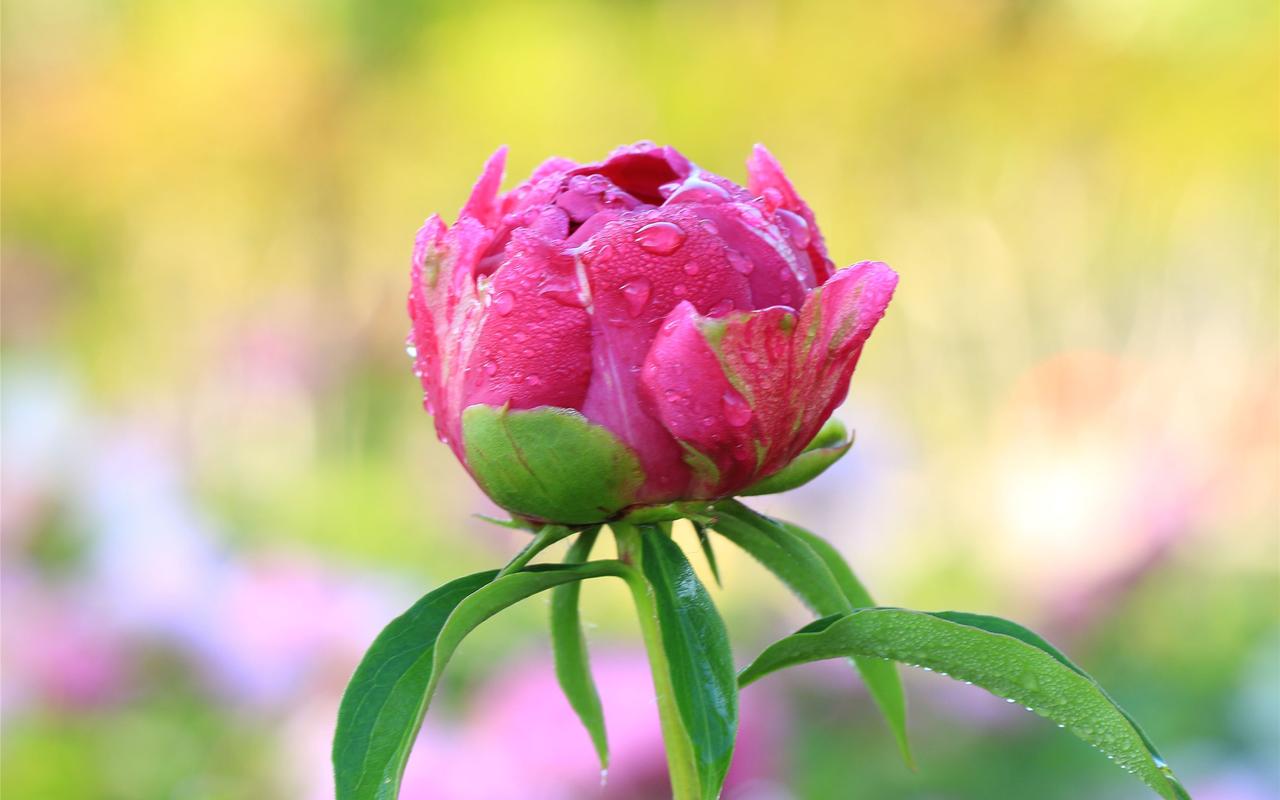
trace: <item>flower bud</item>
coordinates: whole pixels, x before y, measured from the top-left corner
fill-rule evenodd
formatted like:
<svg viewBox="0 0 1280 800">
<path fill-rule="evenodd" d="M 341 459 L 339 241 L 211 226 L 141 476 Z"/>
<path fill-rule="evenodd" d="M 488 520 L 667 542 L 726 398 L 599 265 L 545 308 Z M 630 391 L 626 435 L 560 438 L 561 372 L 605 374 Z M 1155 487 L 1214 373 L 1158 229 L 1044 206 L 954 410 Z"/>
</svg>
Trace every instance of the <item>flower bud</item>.
<svg viewBox="0 0 1280 800">
<path fill-rule="evenodd" d="M 581 166 L 564 159 L 550 159 L 510 193 L 499 193 L 506 149 L 494 153 L 452 228 L 433 215 L 419 231 L 412 266 L 410 348 L 437 431 L 494 501 L 521 517 L 572 524 L 606 521 L 637 507 L 783 490 L 807 481 L 849 449 L 843 435 L 818 434 L 844 397 L 861 349 L 891 298 L 898 276 L 881 262 L 864 262 L 836 271 L 811 213 L 769 152 L 758 145 L 748 162 L 747 188 L 700 169 L 672 148 L 641 143 L 618 149 L 602 162 Z"/>
</svg>

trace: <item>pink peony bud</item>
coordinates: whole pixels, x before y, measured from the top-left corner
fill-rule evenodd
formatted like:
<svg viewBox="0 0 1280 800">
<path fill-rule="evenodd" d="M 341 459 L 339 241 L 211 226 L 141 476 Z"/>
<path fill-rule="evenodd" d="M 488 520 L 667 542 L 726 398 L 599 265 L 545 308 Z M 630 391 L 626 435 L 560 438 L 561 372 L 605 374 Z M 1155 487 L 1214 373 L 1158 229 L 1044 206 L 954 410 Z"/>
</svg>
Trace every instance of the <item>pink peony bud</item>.
<svg viewBox="0 0 1280 800">
<path fill-rule="evenodd" d="M 758 145 L 748 162 L 748 188 L 699 169 L 673 149 L 645 142 L 618 149 L 602 162 L 580 166 L 564 159 L 550 159 L 512 192 L 499 193 L 506 153 L 500 148 L 489 161 L 454 226 L 433 215 L 418 233 L 412 268 L 409 347 L 439 434 L 494 501 L 522 517 L 568 523 L 602 522 L 634 507 L 722 497 L 750 491 L 756 483 L 772 492 L 804 482 L 845 452 L 849 444 L 814 439 L 844 396 L 862 347 L 890 300 L 898 276 L 878 261 L 835 270 L 812 215 L 769 152 Z"/>
</svg>

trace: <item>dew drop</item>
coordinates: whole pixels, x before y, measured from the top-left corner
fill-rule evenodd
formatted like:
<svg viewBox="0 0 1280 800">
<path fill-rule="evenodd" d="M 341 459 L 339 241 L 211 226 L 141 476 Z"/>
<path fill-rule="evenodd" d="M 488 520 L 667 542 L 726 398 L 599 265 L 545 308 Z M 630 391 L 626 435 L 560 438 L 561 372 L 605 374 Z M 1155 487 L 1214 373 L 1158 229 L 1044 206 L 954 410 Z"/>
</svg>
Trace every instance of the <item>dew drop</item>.
<svg viewBox="0 0 1280 800">
<path fill-rule="evenodd" d="M 761 193 L 766 206 L 770 211 L 774 211 L 785 204 L 785 199 L 781 191 L 775 187 L 768 187 Z"/>
<path fill-rule="evenodd" d="M 752 205 L 741 205 L 739 208 L 739 214 L 745 223 L 753 227 L 761 228 L 768 224 L 763 214 L 759 209 Z"/>
<path fill-rule="evenodd" d="M 695 174 L 686 179 L 683 184 L 678 185 L 673 192 L 667 199 L 667 203 L 684 202 L 719 203 L 730 199 L 729 192 L 719 185 L 703 179 Z"/>
<path fill-rule="evenodd" d="M 1067 726 L 1066 725 L 1062 723 L 1058 723 L 1057 726 L 1059 729 L 1063 729 Z"/>
<path fill-rule="evenodd" d="M 626 301 L 632 318 L 638 316 L 650 299 L 652 289 L 649 280 L 641 277 L 629 281 L 621 287 L 621 291 Z"/>
<path fill-rule="evenodd" d="M 644 226 L 635 233 L 635 241 L 643 250 L 656 255 L 668 255 L 676 251 L 682 244 L 686 236 L 685 232 L 677 225 L 671 222 L 659 221 Z"/>
<path fill-rule="evenodd" d="M 785 209 L 780 209 L 776 212 L 778 218 L 782 223 L 796 247 L 802 249 L 807 248 L 812 240 L 811 232 L 807 221 L 799 215 Z"/>
<path fill-rule="evenodd" d="M 709 416 L 702 418 L 702 425 L 705 427 L 712 427 L 715 423 L 714 417 Z"/>
<path fill-rule="evenodd" d="M 494 296 L 492 302 L 493 307 L 499 315 L 506 316 L 513 310 L 515 303 L 515 297 L 510 291 L 501 291 Z"/>
<path fill-rule="evenodd" d="M 700 271 L 700 266 L 698 263 L 690 261 L 684 265 L 683 270 L 687 275 L 692 276 L 697 275 Z"/>
<path fill-rule="evenodd" d="M 590 261 L 597 263 L 603 262 L 612 259 L 614 252 L 614 248 L 609 244 L 603 244 L 600 248 L 590 255 Z"/>
<path fill-rule="evenodd" d="M 687 293 L 687 287 L 682 284 L 676 284 L 673 288 L 673 293 L 678 297 L 684 297 Z"/>
<path fill-rule="evenodd" d="M 751 260 L 741 253 L 730 248 L 727 252 L 727 257 L 730 264 L 737 272 L 744 275 L 748 275 L 754 270 L 754 265 Z"/>
<path fill-rule="evenodd" d="M 405 349 L 407 356 L 411 359 L 416 359 L 418 354 L 416 346 L 411 343 L 407 343 Z"/>
<path fill-rule="evenodd" d="M 1016 702 L 1017 701 L 1013 698 L 1005 698 L 1006 702 L 1011 704 Z"/>
<path fill-rule="evenodd" d="M 540 377 L 535 374 L 529 374 L 525 379 L 525 383 L 531 386 L 535 387 L 541 385 L 542 381 Z"/>
<path fill-rule="evenodd" d="M 709 316 L 716 317 L 723 316 L 733 311 L 736 307 L 733 300 L 726 298 L 715 305 L 709 312 Z"/>
<path fill-rule="evenodd" d="M 496 364 L 492 361 L 486 361 L 483 365 L 483 369 L 487 376 L 492 376 L 496 374 L 497 368 Z"/>
<path fill-rule="evenodd" d="M 751 420 L 753 412 L 744 398 L 735 391 L 729 391 L 724 394 L 722 399 L 725 418 L 732 427 L 743 427 Z"/>
</svg>

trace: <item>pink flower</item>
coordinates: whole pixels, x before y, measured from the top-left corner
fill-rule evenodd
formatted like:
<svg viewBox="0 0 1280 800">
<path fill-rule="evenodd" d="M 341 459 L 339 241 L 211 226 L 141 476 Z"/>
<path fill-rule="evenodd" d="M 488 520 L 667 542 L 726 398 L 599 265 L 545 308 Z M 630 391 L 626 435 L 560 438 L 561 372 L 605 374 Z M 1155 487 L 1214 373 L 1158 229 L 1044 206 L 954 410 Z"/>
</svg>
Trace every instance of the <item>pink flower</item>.
<svg viewBox="0 0 1280 800">
<path fill-rule="evenodd" d="M 602 162 L 580 166 L 566 159 L 550 159 L 513 191 L 499 194 L 506 149 L 495 152 L 452 228 L 433 215 L 417 235 L 408 308 L 414 324 L 408 343 L 438 432 L 495 502 L 526 517 L 564 522 L 601 522 L 630 507 L 731 496 L 786 468 L 810 443 L 844 396 L 863 344 L 884 312 L 898 279 L 892 269 L 873 261 L 836 271 L 811 213 L 767 150 L 758 146 L 749 160 L 747 188 L 698 168 L 672 148 L 643 143 L 618 149 Z"/>
</svg>

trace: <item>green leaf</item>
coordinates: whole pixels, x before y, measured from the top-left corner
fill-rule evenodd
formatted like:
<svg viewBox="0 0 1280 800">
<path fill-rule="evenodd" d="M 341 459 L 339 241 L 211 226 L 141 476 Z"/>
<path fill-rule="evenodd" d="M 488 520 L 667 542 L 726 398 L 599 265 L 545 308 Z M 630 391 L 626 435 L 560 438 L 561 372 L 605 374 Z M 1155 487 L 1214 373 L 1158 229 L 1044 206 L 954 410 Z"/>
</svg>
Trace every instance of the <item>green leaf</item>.
<svg viewBox="0 0 1280 800">
<path fill-rule="evenodd" d="M 468 467 L 486 493 L 501 507 L 526 517 L 566 524 L 587 524 L 605 521 L 633 502 L 644 477 L 635 454 L 606 428 L 590 423 L 577 411 L 549 406 L 519 411 L 474 404 L 463 411 L 463 441 Z"/>
<path fill-rule="evenodd" d="M 375 640 L 355 672 L 347 688 L 340 707 L 332 754 L 338 800 L 393 797 L 419 724 L 419 706 L 429 681 L 435 641 L 447 618 L 461 601 L 493 579 L 497 571 L 488 571 L 460 578 L 431 591 L 386 627 Z"/>
<path fill-rule="evenodd" d="M 712 542 L 704 524 L 697 521 L 691 521 L 696 534 L 705 559 L 718 587 L 724 588 Z"/>
<path fill-rule="evenodd" d="M 744 496 L 753 496 L 777 493 L 790 490 L 810 482 L 846 454 L 853 445 L 853 438 L 847 432 L 843 424 L 836 420 L 829 420 L 801 454 L 779 470 L 753 484 L 739 493 Z"/>
<path fill-rule="evenodd" d="M 737 691 L 732 656 L 725 627 L 714 605 L 677 544 L 651 527 L 642 531 L 642 570 L 651 588 L 677 709 L 692 747 L 703 798 L 710 800 L 718 797 L 732 757 L 737 727 Z"/>
<path fill-rule="evenodd" d="M 634 570 L 618 561 L 598 561 L 580 565 L 538 565 L 501 578 L 494 572 L 479 573 L 452 582 L 432 592 L 385 629 L 366 654 L 347 689 L 340 711 L 333 753 L 337 800 L 393 800 L 397 795 L 408 755 L 442 672 L 457 646 L 471 630 L 499 611 L 535 593 L 567 582 L 611 575 L 626 578 L 634 577 Z"/>
<path fill-rule="evenodd" d="M 799 663 L 855 655 L 885 658 L 925 667 L 958 680 L 968 681 L 1045 716 L 1100 750 L 1127 771 L 1134 773 L 1167 800 L 1188 800 L 1187 794 L 1139 727 L 1094 680 L 1036 635 L 1006 620 L 951 612 L 934 614 L 891 608 L 873 608 L 856 610 L 844 616 L 824 619 L 770 646 L 738 676 L 744 686 L 773 671 Z"/>
<path fill-rule="evenodd" d="M 898 745 L 901 755 L 908 767 L 915 769 L 906 727 L 906 702 L 904 689 L 896 665 L 888 661 L 858 657 L 855 662 L 872 698 L 885 718 Z M 807 530 L 788 522 L 780 522 L 783 528 L 809 545 L 830 570 L 845 596 L 854 609 L 873 606 L 874 602 L 868 591 L 836 548 L 827 541 Z"/>
<path fill-rule="evenodd" d="M 715 504 L 715 530 L 740 546 L 783 581 L 808 606 L 819 615 L 842 614 L 855 608 L 874 605 L 871 598 L 842 557 L 828 542 L 798 526 L 768 518 L 738 502 L 730 500 Z M 906 728 L 905 694 L 895 665 L 878 659 L 854 656 L 854 663 L 893 734 L 905 763 L 914 769 Z"/>
<path fill-rule="evenodd" d="M 598 756 L 602 770 L 607 769 L 609 762 L 608 743 L 600 697 L 591 673 L 585 638 L 580 620 L 579 603 L 581 583 L 573 582 L 552 589 L 550 625 L 557 679 L 569 703 L 589 733 Z M 570 548 L 565 563 L 580 563 L 587 560 L 598 533 L 598 528 L 583 532 Z"/>
</svg>

